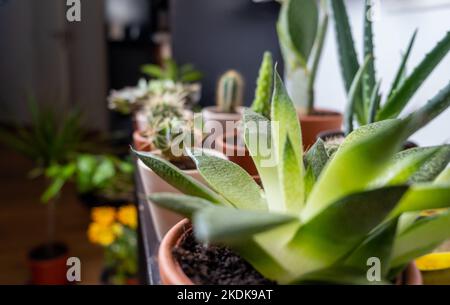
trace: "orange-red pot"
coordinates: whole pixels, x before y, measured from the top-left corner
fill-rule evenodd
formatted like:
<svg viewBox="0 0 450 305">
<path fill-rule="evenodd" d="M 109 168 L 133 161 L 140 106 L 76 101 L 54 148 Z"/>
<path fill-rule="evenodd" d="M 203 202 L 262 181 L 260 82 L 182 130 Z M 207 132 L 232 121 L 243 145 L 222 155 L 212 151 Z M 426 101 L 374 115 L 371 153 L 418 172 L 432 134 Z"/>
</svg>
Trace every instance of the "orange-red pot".
<svg viewBox="0 0 450 305">
<path fill-rule="evenodd" d="M 133 140 L 134 148 L 139 151 L 144 151 L 149 152 L 152 150 L 152 146 L 150 142 L 146 137 L 142 136 L 141 132 L 139 131 L 134 131 L 133 136 Z"/>
<path fill-rule="evenodd" d="M 168 232 L 163 239 L 160 245 L 158 256 L 159 270 L 162 284 L 167 285 L 195 285 L 192 281 L 183 271 L 175 257 L 173 256 L 172 251 L 175 247 L 181 243 L 187 233 L 191 232 L 191 224 L 187 218 L 178 223 L 170 230 Z M 423 282 L 421 274 L 414 263 L 410 263 L 402 274 L 396 281 L 396 285 L 422 285 Z"/>
<path fill-rule="evenodd" d="M 56 244 L 39 246 L 31 251 L 28 258 L 28 263 L 31 273 L 31 284 L 36 285 L 64 285 L 68 283 L 67 278 L 67 268 L 68 250 L 66 246 L 59 243 L 54 243 Z M 47 254 L 50 250 L 51 255 Z"/>
<path fill-rule="evenodd" d="M 333 111 L 322 109 L 317 109 L 314 114 L 308 115 L 303 114 L 298 111 L 298 116 L 301 124 L 303 145 L 305 151 L 311 147 L 316 141 L 318 134 L 324 131 L 331 130 L 340 130 L 342 123 L 343 119 L 342 114 Z"/>
</svg>

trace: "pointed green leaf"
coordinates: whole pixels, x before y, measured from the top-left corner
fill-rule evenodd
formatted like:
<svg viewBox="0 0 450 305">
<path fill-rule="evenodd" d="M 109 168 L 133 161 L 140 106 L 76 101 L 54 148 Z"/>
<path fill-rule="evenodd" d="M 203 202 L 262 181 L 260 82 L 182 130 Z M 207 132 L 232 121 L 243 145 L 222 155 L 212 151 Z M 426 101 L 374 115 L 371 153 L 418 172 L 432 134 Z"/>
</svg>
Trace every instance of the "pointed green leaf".
<svg viewBox="0 0 450 305">
<path fill-rule="evenodd" d="M 410 178 L 410 182 L 415 183 L 428 182 L 432 181 L 446 168 L 450 161 L 450 145 L 445 145 L 440 147 L 434 155 L 422 165 L 420 169 Z"/>
<path fill-rule="evenodd" d="M 259 72 L 255 93 L 255 97 L 252 106 L 253 111 L 262 115 L 268 118 L 270 117 L 270 103 L 272 90 L 273 74 L 273 61 L 271 52 L 266 51 L 264 54 L 263 60 L 260 67 Z"/>
<path fill-rule="evenodd" d="M 306 206 L 302 213 L 303 220 L 309 219 L 323 209 L 333 202 L 343 197 L 352 193 L 365 190 L 378 176 L 381 172 L 385 170 L 394 154 L 398 151 L 404 141 L 407 137 L 407 122 L 399 121 L 391 121 L 391 122 L 380 124 L 370 127 L 365 127 L 363 131 L 359 132 L 356 129 L 356 135 L 350 134 L 326 166 L 314 187 L 310 195 Z M 369 133 L 374 130 L 376 132 L 366 137 L 362 136 Z"/>
<path fill-rule="evenodd" d="M 313 146 L 309 149 L 304 158 L 307 168 L 311 168 L 314 177 L 314 181 L 317 180 L 322 171 L 329 159 L 326 148 L 325 149 L 325 144 L 322 139 L 319 138 Z"/>
<path fill-rule="evenodd" d="M 426 55 L 425 57 L 406 80 L 402 84 L 387 101 L 378 114 L 377 119 L 378 120 L 397 117 L 415 93 L 435 68 L 447 54 L 450 49 L 450 32 L 447 32 L 444 38 L 440 41 L 438 43 L 431 52 Z"/>
<path fill-rule="evenodd" d="M 297 220 L 298 218 L 282 214 L 264 212 L 240 210 L 222 207 L 211 207 L 206 209 L 203 209 L 194 215 L 193 221 L 195 229 L 195 234 L 197 238 L 205 242 L 230 242 L 244 240 L 260 232 L 267 231 L 275 227 Z"/>
<path fill-rule="evenodd" d="M 289 136 L 286 141 L 282 159 L 281 160 L 281 165 L 279 168 L 283 195 L 285 204 L 285 211 L 298 216 L 304 204 L 305 194 L 303 176 L 303 170 L 299 167 L 300 163 L 295 154 Z"/>
<path fill-rule="evenodd" d="M 168 183 L 186 195 L 196 196 L 215 203 L 226 203 L 226 201 L 210 189 L 185 173 L 169 162 L 153 154 L 149 153 L 132 150 L 142 162 L 152 170 L 160 177 Z"/>
<path fill-rule="evenodd" d="M 178 194 L 170 193 L 157 193 L 149 196 L 151 202 L 189 218 L 191 218 L 194 213 L 211 206 L 216 204 L 198 197 L 195 197 Z"/>
<path fill-rule="evenodd" d="M 371 15 L 371 11 L 373 8 L 373 2 L 370 0 L 365 0 L 364 19 L 364 57 L 367 58 L 368 57 L 373 59 L 368 63 L 368 68 L 364 71 L 363 80 L 363 94 L 366 108 L 368 108 L 372 93 L 376 83 L 375 60 L 373 37 L 372 21 L 370 17 Z"/>
<path fill-rule="evenodd" d="M 325 209 L 303 225 L 297 232 L 289 244 L 290 249 L 297 252 L 322 262 L 323 267 L 327 267 L 342 258 L 363 241 L 367 234 L 383 221 L 388 214 L 396 205 L 408 188 L 407 186 L 394 186 L 357 193 L 345 197 L 330 205 Z"/>
<path fill-rule="evenodd" d="M 370 98 L 369 107 L 368 119 L 368 123 L 372 123 L 375 122 L 376 115 L 380 105 L 381 99 L 380 91 L 381 81 L 378 81 L 373 89 L 372 94 Z"/>
<path fill-rule="evenodd" d="M 450 237 L 450 209 L 445 212 L 434 216 L 423 218 L 417 221 L 397 237 L 394 248 L 392 264 L 393 267 L 408 263 L 416 258 L 426 254 L 431 251 L 441 243 Z"/>
<path fill-rule="evenodd" d="M 262 190 L 250 175 L 236 163 L 211 155 L 209 155 L 202 150 L 197 149 L 189 152 L 190 157 L 195 161 L 197 168 L 202 176 L 211 188 L 233 204 L 237 209 L 260 210 L 267 210 L 267 204 Z M 235 187 L 238 181 L 240 187 Z"/>
</svg>

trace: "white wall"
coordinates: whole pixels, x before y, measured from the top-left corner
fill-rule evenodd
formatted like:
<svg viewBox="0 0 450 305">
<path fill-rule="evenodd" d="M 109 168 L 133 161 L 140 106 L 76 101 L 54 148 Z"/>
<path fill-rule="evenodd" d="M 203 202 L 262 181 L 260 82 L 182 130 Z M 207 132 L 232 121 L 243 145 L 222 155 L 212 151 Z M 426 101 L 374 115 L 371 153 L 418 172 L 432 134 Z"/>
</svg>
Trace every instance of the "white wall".
<svg viewBox="0 0 450 305">
<path fill-rule="evenodd" d="M 405 49 L 414 30 L 419 27 L 418 35 L 410 59 L 408 67 L 410 72 L 423 57 L 450 29 L 450 0 L 380 0 L 380 15 L 374 26 L 376 62 L 378 77 L 382 79 L 383 92 L 387 92 L 400 60 L 400 53 Z M 334 28 L 330 27 L 316 85 L 317 102 L 320 106 L 344 111 L 345 93 L 339 67 L 336 48 Z M 416 94 L 410 104 L 403 113 L 416 109 L 425 103 L 450 81 L 450 53 L 436 69 Z M 450 140 L 450 110 L 447 111 L 412 137 L 421 145 L 435 145 Z M 357 47 L 358 55 L 362 57 L 362 40 L 363 6 L 364 0 L 347 0 L 346 2 L 351 19 L 353 32 Z"/>
</svg>

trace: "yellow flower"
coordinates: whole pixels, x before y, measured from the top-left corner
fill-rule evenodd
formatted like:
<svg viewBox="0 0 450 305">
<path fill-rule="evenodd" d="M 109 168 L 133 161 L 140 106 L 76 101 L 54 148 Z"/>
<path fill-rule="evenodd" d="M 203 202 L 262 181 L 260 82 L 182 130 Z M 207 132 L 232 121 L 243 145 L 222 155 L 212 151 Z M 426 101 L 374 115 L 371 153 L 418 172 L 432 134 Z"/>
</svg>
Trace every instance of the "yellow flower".
<svg viewBox="0 0 450 305">
<path fill-rule="evenodd" d="M 119 209 L 118 214 L 118 219 L 121 223 L 130 227 L 134 229 L 135 228 L 137 227 L 137 214 L 136 209 L 134 205 L 129 205 L 123 207 Z"/>
<path fill-rule="evenodd" d="M 95 223 L 91 223 L 88 229 L 88 236 L 89 240 L 93 243 L 97 243 L 103 246 L 108 246 L 112 243 L 113 243 L 116 237 L 116 234 L 114 233 L 113 226 L 96 223 L 94 222 Z"/>
<path fill-rule="evenodd" d="M 121 224 L 119 223 L 115 223 L 112 225 L 112 229 L 115 235 L 117 236 L 121 236 L 123 232 L 123 228 Z"/>
<path fill-rule="evenodd" d="M 115 219 L 115 215 L 116 213 L 115 208 L 111 207 L 98 207 L 92 209 L 91 216 L 94 222 L 104 225 L 110 225 Z"/>
<path fill-rule="evenodd" d="M 444 252 L 440 253 L 433 253 L 423 256 L 415 260 L 417 266 L 419 270 L 424 271 L 426 271 L 441 270 L 450 268 L 450 252 Z"/>
</svg>

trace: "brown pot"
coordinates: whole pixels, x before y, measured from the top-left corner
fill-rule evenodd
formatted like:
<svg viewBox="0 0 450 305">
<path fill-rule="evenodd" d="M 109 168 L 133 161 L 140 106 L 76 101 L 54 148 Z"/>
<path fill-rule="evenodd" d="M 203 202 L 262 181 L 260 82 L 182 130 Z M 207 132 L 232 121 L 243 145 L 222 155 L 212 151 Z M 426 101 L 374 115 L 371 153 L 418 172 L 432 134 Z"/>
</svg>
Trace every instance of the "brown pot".
<svg viewBox="0 0 450 305">
<path fill-rule="evenodd" d="M 195 285 L 192 281 L 183 271 L 175 257 L 173 256 L 172 251 L 175 247 L 181 243 L 184 238 L 185 234 L 189 233 L 191 229 L 191 223 L 187 218 L 178 223 L 167 232 L 160 245 L 158 256 L 159 269 L 160 273 L 161 281 L 163 285 Z M 410 263 L 402 274 L 398 278 L 395 284 L 398 285 L 422 285 L 423 282 L 421 274 L 414 263 Z"/>
<path fill-rule="evenodd" d="M 230 161 L 234 162 L 247 171 L 250 175 L 254 176 L 258 174 L 256 167 L 252 158 L 249 152 L 245 146 L 238 146 L 236 143 L 237 137 L 236 132 L 232 132 L 225 135 L 218 136 L 215 141 L 216 149 L 226 155 Z"/>
<path fill-rule="evenodd" d="M 141 132 L 139 131 L 134 131 L 133 134 L 133 139 L 134 149 L 138 151 L 143 151 L 148 152 L 152 150 L 151 144 L 149 140 L 146 137 L 142 136 Z"/>
<path fill-rule="evenodd" d="M 48 245 L 43 245 L 35 248 L 29 253 L 28 262 L 31 274 L 31 284 L 36 285 L 63 285 L 68 284 L 67 277 L 67 269 L 68 249 L 64 244 L 58 243 Z"/>
<path fill-rule="evenodd" d="M 333 111 L 322 109 L 317 109 L 316 114 L 308 115 L 303 114 L 298 111 L 298 116 L 301 124 L 303 145 L 305 151 L 310 147 L 316 142 L 317 136 L 320 132 L 330 130 L 340 130 L 342 123 L 343 119 L 342 114 Z"/>
<path fill-rule="evenodd" d="M 202 113 L 203 120 L 205 124 L 209 122 L 219 122 L 222 128 L 221 132 L 215 130 L 217 135 L 224 134 L 231 132 L 231 130 L 226 130 L 227 121 L 234 124 L 242 119 L 242 115 L 244 108 L 240 107 L 237 108 L 235 113 L 227 113 L 219 112 L 216 106 L 211 106 L 203 108 Z M 214 126 L 209 126 L 212 127 Z"/>
</svg>

